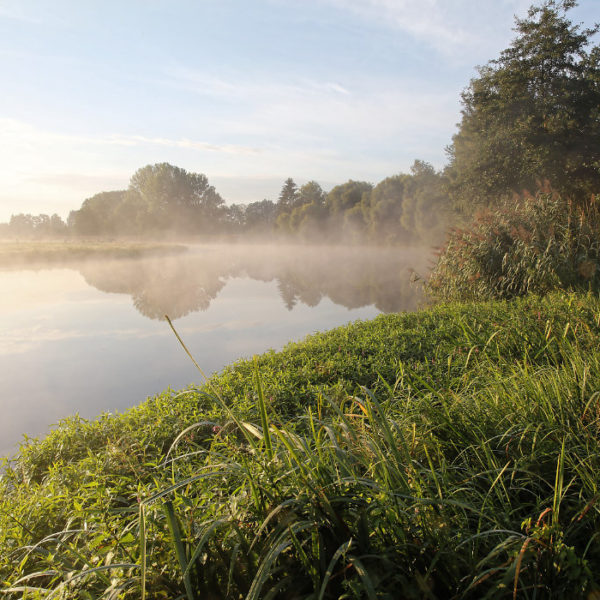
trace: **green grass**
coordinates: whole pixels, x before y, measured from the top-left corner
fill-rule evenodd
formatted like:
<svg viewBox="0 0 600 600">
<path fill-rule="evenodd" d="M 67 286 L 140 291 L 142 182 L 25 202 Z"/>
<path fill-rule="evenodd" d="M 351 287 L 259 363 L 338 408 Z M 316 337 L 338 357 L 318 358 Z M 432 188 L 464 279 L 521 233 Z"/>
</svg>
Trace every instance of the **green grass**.
<svg viewBox="0 0 600 600">
<path fill-rule="evenodd" d="M 123 414 L 89 422 L 71 418 L 45 439 L 24 444 L 0 483 L 0 579 L 8 598 L 426 598 L 593 598 L 600 570 L 600 302 L 597 297 L 553 295 L 545 299 L 529 297 L 511 302 L 443 305 L 416 313 L 381 316 L 372 321 L 355 323 L 231 366 L 201 387 L 164 393 Z"/>
<path fill-rule="evenodd" d="M 22 266 L 28 264 L 37 264 L 58 263 L 75 260 L 114 258 L 131 258 L 168 253 L 182 252 L 186 250 L 185 246 L 177 244 L 138 242 L 87 241 L 40 241 L 0 242 L 0 267 Z"/>
</svg>

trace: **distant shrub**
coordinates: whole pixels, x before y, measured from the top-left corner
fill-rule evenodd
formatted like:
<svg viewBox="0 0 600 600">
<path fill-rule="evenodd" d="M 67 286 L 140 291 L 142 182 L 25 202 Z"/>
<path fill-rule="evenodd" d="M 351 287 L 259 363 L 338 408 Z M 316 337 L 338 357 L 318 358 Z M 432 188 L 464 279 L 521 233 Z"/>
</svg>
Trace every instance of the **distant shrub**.
<svg viewBox="0 0 600 600">
<path fill-rule="evenodd" d="M 594 197 L 585 205 L 578 205 L 552 192 L 544 191 L 535 196 L 525 195 L 495 209 L 488 209 L 478 214 L 469 227 L 452 230 L 426 285 L 427 292 L 435 299 L 507 299 L 531 293 L 544 294 L 554 289 L 585 290 L 598 290 L 600 286 L 600 196 Z"/>
</svg>

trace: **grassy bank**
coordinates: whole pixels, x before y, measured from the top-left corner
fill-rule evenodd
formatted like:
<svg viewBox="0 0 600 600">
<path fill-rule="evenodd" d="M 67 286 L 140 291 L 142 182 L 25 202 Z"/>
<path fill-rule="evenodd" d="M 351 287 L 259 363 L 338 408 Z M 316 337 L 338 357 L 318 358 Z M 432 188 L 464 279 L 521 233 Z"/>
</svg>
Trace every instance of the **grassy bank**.
<svg viewBox="0 0 600 600">
<path fill-rule="evenodd" d="M 75 260 L 119 258 L 133 258 L 170 253 L 176 253 L 185 251 L 187 247 L 177 244 L 154 243 L 144 242 L 121 242 L 76 240 L 78 241 L 32 241 L 0 242 L 0 267 L 22 267 L 29 264 L 47 264 L 62 263 Z"/>
<path fill-rule="evenodd" d="M 416 313 L 381 316 L 374 320 L 339 328 L 228 368 L 200 388 L 164 393 L 128 412 L 90 422 L 71 419 L 45 439 L 25 445 L 2 479 L 0 513 L 0 575 L 6 597 L 146 598 L 589 598 L 600 582 L 600 479 L 600 302 L 596 297 L 555 295 L 544 299 L 530 297 L 508 303 L 448 304 Z"/>
</svg>

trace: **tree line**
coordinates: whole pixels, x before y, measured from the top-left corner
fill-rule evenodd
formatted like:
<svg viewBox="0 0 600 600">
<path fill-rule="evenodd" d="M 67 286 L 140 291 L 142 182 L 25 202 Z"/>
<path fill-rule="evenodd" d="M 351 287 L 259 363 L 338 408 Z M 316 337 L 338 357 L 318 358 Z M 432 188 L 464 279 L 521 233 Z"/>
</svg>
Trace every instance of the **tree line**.
<svg viewBox="0 0 600 600">
<path fill-rule="evenodd" d="M 290 177 L 284 182 L 277 201 L 264 200 L 251 203 L 226 205 L 223 199 L 204 175 L 190 172 L 167 163 L 148 165 L 135 172 L 127 190 L 101 192 L 85 200 L 79 209 L 71 211 L 66 223 L 56 215 L 13 215 L 9 223 L 4 225 L 4 235 L 19 237 L 64 237 L 70 235 L 82 237 L 157 236 L 171 233 L 189 238 L 219 235 L 279 236 L 307 240 L 326 239 L 331 242 L 357 241 L 387 243 L 433 241 L 443 231 L 448 210 L 448 199 L 443 190 L 443 175 L 426 163 L 416 160 L 410 173 L 387 178 L 375 186 L 367 182 L 351 180 L 326 192 L 315 180 L 299 186 Z"/>
<path fill-rule="evenodd" d="M 291 177 L 285 181 L 277 200 L 227 205 L 205 176 L 165 163 L 144 166 L 133 175 L 127 190 L 102 192 L 85 200 L 80 209 L 71 212 L 65 224 L 57 215 L 13 215 L 9 223 L 1 225 L 0 233 L 11 236 L 133 236 L 171 233 L 194 237 L 210 235 L 287 236 L 300 239 L 334 242 L 359 241 L 391 244 L 406 242 L 434 242 L 440 239 L 449 223 L 469 219 L 482 207 L 498 206 L 517 195 L 548 187 L 581 205 L 600 189 L 600 46 L 592 44 L 600 26 L 585 28 L 568 20 L 567 14 L 576 4 L 575 0 L 547 0 L 530 8 L 526 17 L 515 21 L 516 36 L 508 49 L 482 67 L 461 95 L 462 117 L 448 150 L 448 163 L 440 172 L 427 163 L 416 159 L 409 172 L 391 176 L 376 184 L 351 180 L 325 192 L 316 180 L 298 186 Z"/>
</svg>

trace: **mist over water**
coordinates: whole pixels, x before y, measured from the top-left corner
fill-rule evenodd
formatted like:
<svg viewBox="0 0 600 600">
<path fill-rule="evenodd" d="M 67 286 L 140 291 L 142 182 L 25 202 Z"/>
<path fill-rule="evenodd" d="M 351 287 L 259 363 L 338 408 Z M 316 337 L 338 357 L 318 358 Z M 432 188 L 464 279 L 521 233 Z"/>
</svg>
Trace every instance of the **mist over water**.
<svg viewBox="0 0 600 600">
<path fill-rule="evenodd" d="M 427 257 L 423 251 L 351 247 L 273 246 L 223 246 L 197 247 L 185 255 L 141 260 L 126 260 L 84 264 L 77 268 L 88 284 L 104 292 L 130 294 L 135 307 L 143 315 L 152 319 L 163 319 L 166 313 L 172 320 L 193 312 L 207 310 L 230 279 L 245 277 L 264 282 L 276 281 L 282 302 L 290 312 L 299 302 L 315 308 L 324 297 L 349 309 L 372 305 L 382 312 L 414 310 L 421 296 L 419 286 L 409 285 L 412 269 L 420 273 L 427 269 Z"/>
<path fill-rule="evenodd" d="M 214 245 L 193 247 L 185 254 L 160 257 L 76 262 L 49 267 L 39 263 L 20 269 L 0 270 L 0 281 L 4 294 L 0 302 L 0 384 L 3 390 L 3 407 L 6 418 L 0 425 L 0 456 L 14 452 L 23 434 L 37 437 L 62 418 L 77 413 L 84 417 L 128 408 L 169 387 L 178 389 L 201 380 L 163 319 L 168 314 L 207 375 L 234 361 L 272 348 L 281 349 L 287 342 L 355 320 L 371 318 L 382 312 L 414 310 L 422 299 L 420 289 L 410 282 L 412 269 L 423 275 L 428 269 L 431 254 L 428 249 L 344 247 Z"/>
</svg>

